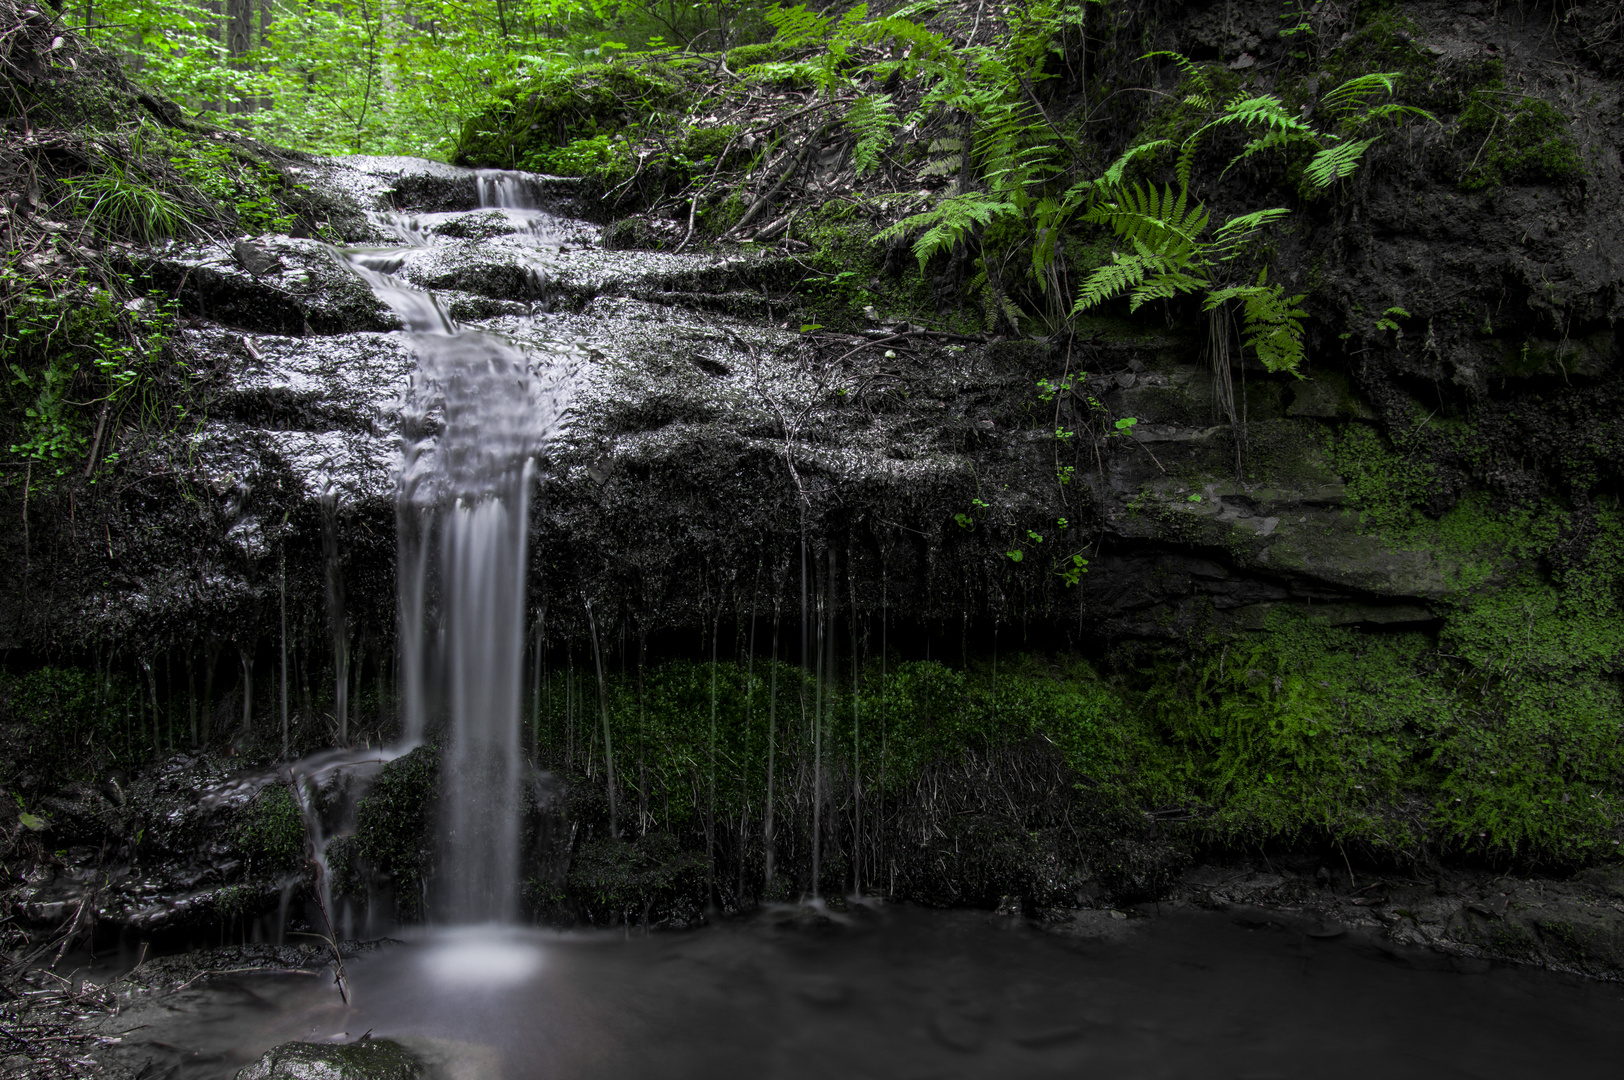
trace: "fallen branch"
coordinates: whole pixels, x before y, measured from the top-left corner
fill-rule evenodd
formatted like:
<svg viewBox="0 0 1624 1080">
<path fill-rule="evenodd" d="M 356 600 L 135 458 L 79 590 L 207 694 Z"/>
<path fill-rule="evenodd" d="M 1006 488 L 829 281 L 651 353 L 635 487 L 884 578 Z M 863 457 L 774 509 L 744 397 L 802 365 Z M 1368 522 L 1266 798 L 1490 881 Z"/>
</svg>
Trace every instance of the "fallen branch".
<svg viewBox="0 0 1624 1080">
<path fill-rule="evenodd" d="M 257 973 L 269 975 L 298 975 L 315 976 L 318 972 L 305 969 L 271 968 L 252 967 L 200 971 L 185 982 L 177 985 L 174 992 L 178 992 L 187 988 L 194 982 L 202 978 L 223 975 L 250 973 Z"/>
<path fill-rule="evenodd" d="M 770 190 L 750 207 L 739 221 L 724 235 L 731 236 L 739 234 L 763 211 L 771 205 L 790 178 L 803 167 L 812 147 L 825 129 L 821 124 L 816 132 L 807 138 L 789 166 L 781 174 Z"/>
</svg>

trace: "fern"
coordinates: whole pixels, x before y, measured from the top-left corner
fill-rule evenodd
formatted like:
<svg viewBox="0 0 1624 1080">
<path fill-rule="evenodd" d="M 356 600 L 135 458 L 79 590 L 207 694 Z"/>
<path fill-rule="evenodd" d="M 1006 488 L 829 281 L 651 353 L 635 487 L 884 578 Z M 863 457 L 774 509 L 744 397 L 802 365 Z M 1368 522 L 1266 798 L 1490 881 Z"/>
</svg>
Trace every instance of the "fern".
<svg viewBox="0 0 1624 1080">
<path fill-rule="evenodd" d="M 1122 184 L 1128 166 L 1141 157 L 1150 156 L 1173 145 L 1170 139 L 1158 139 L 1139 144 L 1130 148 L 1117 158 L 1100 177 L 1097 183 L 1104 186 L 1113 187 Z"/>
<path fill-rule="evenodd" d="M 900 220 L 876 235 L 875 242 L 882 242 L 906 235 L 916 229 L 924 228 L 924 232 L 915 242 L 912 249 L 922 270 L 933 255 L 950 250 L 977 227 L 984 227 L 1000 217 L 1021 215 L 1021 208 L 1012 202 L 971 190 L 946 199 L 930 210 Z"/>
<path fill-rule="evenodd" d="M 1195 96 L 1209 100 L 1215 96 L 1213 88 L 1204 71 L 1200 66 L 1178 52 L 1167 50 L 1158 50 L 1143 55 L 1138 59 L 1145 60 L 1163 57 L 1170 58 L 1196 87 Z"/>
<path fill-rule="evenodd" d="M 1129 255 L 1113 253 L 1112 262 L 1097 268 L 1084 280 L 1073 308 L 1073 314 L 1085 311 L 1132 288 L 1139 286 L 1155 267 L 1155 263 L 1139 254 Z"/>
<path fill-rule="evenodd" d="M 1332 183 L 1349 175 L 1356 170 L 1365 151 L 1376 142 L 1378 137 L 1372 137 L 1363 140 L 1339 142 L 1318 152 L 1306 166 L 1304 176 L 1313 187 L 1323 189 Z"/>
<path fill-rule="evenodd" d="M 1379 72 L 1357 76 L 1346 81 L 1324 95 L 1319 102 L 1322 107 L 1332 114 L 1349 114 L 1364 105 L 1366 100 L 1379 92 L 1391 97 L 1395 88 L 1395 80 L 1402 74 L 1397 72 Z"/>
<path fill-rule="evenodd" d="M 1307 314 L 1301 306 L 1304 295 L 1286 296 L 1282 286 L 1267 284 L 1267 270 L 1263 269 L 1255 285 L 1230 287 L 1211 291 L 1203 305 L 1209 313 L 1228 301 L 1239 300 L 1242 305 L 1243 320 L 1242 333 L 1244 345 L 1251 349 L 1266 369 L 1272 372 L 1289 372 L 1295 375 L 1305 358 L 1303 338 Z"/>
<path fill-rule="evenodd" d="M 853 42 L 876 44 L 890 40 L 909 46 L 909 54 L 905 68 L 910 74 L 919 71 L 922 61 L 940 61 L 953 58 L 956 50 L 951 40 L 906 18 L 893 15 L 879 18 L 867 23 L 852 26 L 849 32 Z"/>
<path fill-rule="evenodd" d="M 1187 194 L 1183 189 L 1175 196 L 1170 186 L 1165 186 L 1159 196 L 1154 185 L 1136 185 L 1121 190 L 1117 201 L 1098 205 L 1085 214 L 1085 220 L 1107 225 L 1119 236 L 1172 258 L 1180 257 L 1194 252 L 1210 220 L 1204 206 L 1197 204 L 1193 209 L 1187 208 Z"/>
<path fill-rule="evenodd" d="M 1283 208 L 1271 208 L 1234 217 L 1216 230 L 1211 247 L 1221 261 L 1228 261 L 1238 254 L 1239 245 L 1258 230 L 1289 215 L 1290 211 Z"/>
<path fill-rule="evenodd" d="M 804 4 L 789 9 L 775 4 L 763 14 L 776 33 L 774 38 L 782 44 L 792 47 L 814 44 L 823 41 L 829 34 L 835 20 L 831 17 L 808 11 Z"/>
<path fill-rule="evenodd" d="M 859 176 L 865 175 L 878 167 L 882 153 L 891 146 L 893 130 L 898 126 L 898 121 L 892 110 L 891 96 L 887 94 L 867 94 L 853 104 L 846 117 L 847 126 L 857 138 L 854 159 Z"/>
</svg>

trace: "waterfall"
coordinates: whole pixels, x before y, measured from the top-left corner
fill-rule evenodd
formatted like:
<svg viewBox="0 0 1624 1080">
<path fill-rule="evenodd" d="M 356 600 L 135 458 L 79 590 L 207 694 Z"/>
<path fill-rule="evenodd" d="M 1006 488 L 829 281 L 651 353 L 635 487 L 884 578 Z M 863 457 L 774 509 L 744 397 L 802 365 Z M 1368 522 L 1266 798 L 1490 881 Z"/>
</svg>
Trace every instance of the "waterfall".
<svg viewBox="0 0 1624 1080">
<path fill-rule="evenodd" d="M 411 251 L 397 248 L 350 252 L 346 261 L 404 321 L 418 364 L 401 409 L 401 453 L 397 497 L 398 588 L 403 735 L 408 742 L 420 741 L 440 717 L 432 705 L 443 698 L 445 726 L 440 804 L 440 868 L 434 901 L 436 916 L 453 923 L 510 922 L 517 906 L 523 761 L 520 740 L 530 494 L 541 449 L 559 427 L 582 352 L 572 343 L 525 343 L 457 325 L 436 298 L 393 277 Z M 481 204 L 523 214 L 525 183 L 517 174 L 482 171 L 476 177 Z"/>
</svg>

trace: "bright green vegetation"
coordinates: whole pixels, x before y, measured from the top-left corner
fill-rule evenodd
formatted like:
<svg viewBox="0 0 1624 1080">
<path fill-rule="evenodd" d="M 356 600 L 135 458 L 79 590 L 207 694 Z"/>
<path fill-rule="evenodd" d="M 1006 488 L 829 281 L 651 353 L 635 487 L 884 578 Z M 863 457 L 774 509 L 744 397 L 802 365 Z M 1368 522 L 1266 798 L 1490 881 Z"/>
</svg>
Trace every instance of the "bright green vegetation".
<svg viewBox="0 0 1624 1080">
<path fill-rule="evenodd" d="M 1460 118 L 1460 132 L 1471 139 L 1476 151 L 1461 178 L 1462 188 L 1477 190 L 1508 183 L 1568 183 L 1586 174 L 1575 140 L 1568 130 L 1568 119 L 1545 100 L 1513 94 L 1502 88 L 1476 90 Z"/>
<path fill-rule="evenodd" d="M 770 730 L 778 802 L 789 808 L 807 800 L 820 742 L 825 795 L 847 814 L 855 776 L 870 807 L 909 799 L 931 775 L 950 763 L 1040 743 L 1061 757 L 1081 792 L 1162 814 L 1192 842 L 1248 849 L 1271 842 L 1343 843 L 1380 857 L 1420 858 L 1428 848 L 1550 865 L 1574 865 L 1613 855 L 1624 832 L 1624 747 L 1616 736 L 1624 701 L 1609 668 L 1624 657 L 1620 617 L 1586 613 L 1531 582 L 1476 603 L 1447 618 L 1441 636 L 1336 628 L 1281 611 L 1267 630 L 1193 647 L 1129 647 L 1097 663 L 1065 657 L 1013 656 L 958 671 L 930 661 L 865 666 L 854 694 L 848 679 L 820 687 L 796 667 L 670 662 L 636 679 L 612 681 L 609 706 L 622 818 L 680 834 L 719 821 L 763 820 Z M 556 678 L 544 693 L 539 740 L 541 759 L 601 785 L 603 764 L 594 687 L 585 679 Z"/>
<path fill-rule="evenodd" d="M 128 275 L 112 275 L 98 280 L 88 270 L 51 282 L 31 279 L 9 267 L 0 273 L 0 330 L 10 345 L 5 371 L 9 449 L 13 461 L 7 472 L 25 471 L 42 485 L 75 469 L 93 478 L 97 470 L 117 460 L 118 453 L 100 444 L 130 412 L 141 419 L 160 422 L 185 418 L 182 405 L 165 406 L 159 394 L 160 382 L 185 376 L 184 372 L 162 358 L 174 322 L 175 304 L 165 296 L 131 297 L 137 290 Z"/>
<path fill-rule="evenodd" d="M 249 862 L 249 872 L 265 874 L 284 873 L 294 870 L 303 862 L 306 831 L 298 805 L 292 793 L 283 785 L 277 784 L 261 789 L 233 822 L 233 843 Z"/>
<path fill-rule="evenodd" d="M 114 0 L 66 8 L 67 21 L 85 28 L 93 41 L 137 60 L 142 81 L 181 102 L 206 122 L 239 127 L 272 142 L 314 151 L 450 155 L 467 119 L 478 114 L 501 88 L 535 78 L 563 90 L 555 116 L 574 117 L 578 134 L 592 135 L 592 88 L 607 59 L 629 50 L 664 54 L 690 45 L 711 52 L 771 35 L 757 7 L 718 3 L 675 6 L 643 0 L 602 3 L 571 0 L 412 0 L 402 5 L 353 0 L 314 6 L 283 0 L 230 0 L 210 6 L 184 0 Z"/>
<path fill-rule="evenodd" d="M 167 240 L 314 228 L 306 195 L 271 158 L 245 144 L 185 133 L 95 96 L 93 84 L 69 80 L 33 106 L 41 114 L 79 117 L 75 137 L 85 141 L 86 163 L 43 162 L 35 173 L 39 210 L 11 233 L 15 248 L 0 275 L 0 332 L 7 344 L 0 371 L 4 407 L 0 442 L 9 452 L 0 474 L 10 483 L 51 490 L 70 479 L 94 483 L 118 458 L 113 435 L 131 424 L 147 432 L 171 430 L 186 421 L 192 407 L 190 371 L 171 347 L 178 311 L 178 301 L 128 272 L 127 247 Z"/>
<path fill-rule="evenodd" d="M 439 755 L 437 746 L 425 745 L 386 766 L 358 807 L 355 835 L 330 845 L 327 852 L 336 887 L 341 891 L 365 892 L 360 883 L 363 870 L 381 872 L 394 891 L 396 910 L 402 918 L 421 918 L 424 913 L 424 875 L 431 862 L 434 848 L 433 817 L 439 782 Z"/>
</svg>

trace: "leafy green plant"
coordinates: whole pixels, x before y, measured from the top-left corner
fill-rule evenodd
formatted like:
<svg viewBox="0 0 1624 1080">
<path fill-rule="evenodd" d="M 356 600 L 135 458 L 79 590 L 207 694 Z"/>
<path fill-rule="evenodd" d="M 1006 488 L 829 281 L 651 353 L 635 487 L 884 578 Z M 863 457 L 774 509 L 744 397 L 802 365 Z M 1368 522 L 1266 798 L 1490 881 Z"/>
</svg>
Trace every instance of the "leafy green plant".
<svg viewBox="0 0 1624 1080">
<path fill-rule="evenodd" d="M 193 211 L 160 187 L 136 165 L 107 155 L 96 158 L 86 175 L 66 181 L 74 191 L 80 213 L 105 236 L 145 243 L 181 236 L 194 231 Z"/>
<path fill-rule="evenodd" d="M 846 123 L 857 139 L 854 151 L 854 163 L 860 176 L 877 169 L 882 152 L 890 145 L 893 133 L 899 122 L 894 113 L 890 94 L 866 94 L 854 104 L 846 115 Z"/>
<path fill-rule="evenodd" d="M 178 305 L 172 298 L 159 295 L 125 301 L 132 287 L 126 278 L 113 281 L 119 292 L 92 281 L 84 271 L 65 281 L 51 284 L 22 278 L 16 270 L 0 271 L 0 284 L 9 293 L 0 326 L 12 346 L 7 364 L 10 391 L 20 423 L 12 429 L 11 452 L 27 463 L 46 465 L 54 476 L 63 476 L 88 449 L 92 464 L 116 462 L 117 452 L 97 453 L 92 441 L 130 404 L 140 404 L 144 420 L 160 418 L 156 402 L 146 402 L 150 374 L 171 335 Z"/>
</svg>

